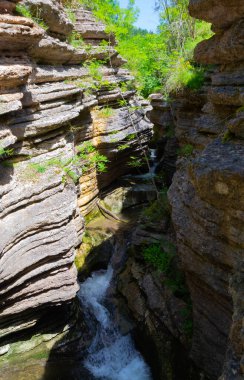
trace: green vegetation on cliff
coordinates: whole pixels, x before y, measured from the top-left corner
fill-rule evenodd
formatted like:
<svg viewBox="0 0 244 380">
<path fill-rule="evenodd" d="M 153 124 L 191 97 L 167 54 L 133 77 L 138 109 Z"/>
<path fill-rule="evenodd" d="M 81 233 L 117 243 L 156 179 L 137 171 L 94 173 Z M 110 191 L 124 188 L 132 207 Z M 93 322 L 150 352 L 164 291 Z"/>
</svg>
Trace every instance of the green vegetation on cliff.
<svg viewBox="0 0 244 380">
<path fill-rule="evenodd" d="M 189 16 L 188 9 L 189 0 L 163 0 L 155 1 L 155 11 L 159 13 L 160 21 L 156 34 L 149 31 L 133 27 L 138 15 L 138 10 L 135 6 L 135 0 L 128 0 L 128 4 L 127 8 L 121 8 L 118 0 L 74 0 L 73 3 L 76 2 L 92 10 L 96 17 L 104 22 L 107 26 L 107 31 L 115 34 L 118 41 L 118 49 L 122 56 L 128 60 L 128 68 L 132 71 L 135 76 L 138 89 L 145 98 L 151 93 L 157 91 L 163 92 L 167 95 L 173 92 L 177 92 L 186 87 L 193 89 L 200 88 L 203 82 L 204 73 L 202 68 L 195 65 L 193 59 L 193 52 L 195 47 L 201 40 L 209 38 L 212 34 L 209 24 L 203 21 L 197 20 Z M 71 2 L 67 0 L 66 5 Z"/>
</svg>

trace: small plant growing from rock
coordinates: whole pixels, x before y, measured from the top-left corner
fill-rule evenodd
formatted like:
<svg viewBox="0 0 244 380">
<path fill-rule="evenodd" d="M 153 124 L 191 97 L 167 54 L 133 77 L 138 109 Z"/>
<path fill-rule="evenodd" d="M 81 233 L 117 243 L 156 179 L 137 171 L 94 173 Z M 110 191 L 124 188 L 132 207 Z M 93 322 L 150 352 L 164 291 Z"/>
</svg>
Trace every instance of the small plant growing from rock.
<svg viewBox="0 0 244 380">
<path fill-rule="evenodd" d="M 97 110 L 98 116 L 98 117 L 106 119 L 111 117 L 115 114 L 115 110 L 112 108 L 107 106 L 107 107 L 102 108 Z"/>
<path fill-rule="evenodd" d="M 56 172 L 60 173 L 64 172 L 63 182 L 66 182 L 68 177 L 75 183 L 77 183 L 80 177 L 92 168 L 96 169 L 98 173 L 104 173 L 107 169 L 107 165 L 109 161 L 107 157 L 99 153 L 93 145 L 89 142 L 85 142 L 77 147 L 77 154 L 70 158 L 66 158 L 58 157 L 53 158 L 40 163 L 33 163 L 29 164 L 29 172 L 31 173 L 31 177 L 34 173 L 39 174 L 43 174 L 50 168 L 54 168 Z M 25 172 L 25 178 L 27 178 L 27 174 Z"/>
<path fill-rule="evenodd" d="M 118 151 L 122 151 L 127 149 L 130 148 L 130 145 L 125 143 L 126 144 L 122 144 L 117 147 Z"/>
<path fill-rule="evenodd" d="M 240 107 L 239 107 L 236 112 L 237 114 L 243 112 L 244 112 L 244 105 Z"/>
<path fill-rule="evenodd" d="M 118 99 L 118 103 L 120 107 L 121 107 L 127 106 L 127 101 L 124 99 L 120 99 L 119 101 Z"/>
<path fill-rule="evenodd" d="M 38 10 L 36 14 L 34 15 L 29 7 L 21 4 L 17 4 L 15 9 L 18 14 L 24 17 L 29 18 L 32 20 L 42 28 L 45 30 L 49 29 L 48 28 L 48 27 L 44 21 L 41 17 L 41 10 Z"/>
<path fill-rule="evenodd" d="M 229 141 L 235 137 L 235 135 L 229 130 L 227 130 L 224 134 L 224 136 L 222 138 L 222 142 L 225 143 L 229 142 Z"/>
<path fill-rule="evenodd" d="M 193 145 L 189 144 L 187 144 L 183 146 L 178 150 L 178 154 L 181 156 L 187 157 L 191 156 L 194 150 L 194 149 Z"/>
<path fill-rule="evenodd" d="M 108 165 L 109 160 L 106 156 L 99 153 L 96 149 L 91 142 L 86 142 L 77 147 L 77 149 L 78 153 L 76 157 L 79 159 L 84 160 L 83 169 L 83 173 L 84 173 L 90 169 L 95 166 L 95 167 L 98 172 L 98 173 L 102 173 L 106 172 L 107 168 L 107 163 Z"/>
<path fill-rule="evenodd" d="M 91 61 L 86 63 L 84 66 L 85 67 L 88 69 L 90 75 L 94 81 L 101 82 L 102 80 L 102 73 L 100 72 L 100 68 L 103 62 L 98 60 L 93 60 Z"/>
<path fill-rule="evenodd" d="M 69 37 L 68 40 L 69 44 L 73 46 L 73 47 L 77 49 L 82 47 L 84 46 L 84 42 L 80 35 L 75 31 L 73 31 Z"/>
<path fill-rule="evenodd" d="M 76 21 L 76 16 L 74 12 L 72 7 L 67 5 L 64 9 L 65 9 L 65 12 L 70 21 L 74 24 Z"/>
<path fill-rule="evenodd" d="M 133 168 L 139 168 L 143 166 L 143 160 L 140 158 L 134 156 L 130 156 L 130 161 L 128 162 L 128 166 L 132 167 Z"/>
<path fill-rule="evenodd" d="M 13 149 L 0 147 L 0 160 L 3 159 L 7 158 L 13 155 L 14 154 L 14 150 Z"/>
<path fill-rule="evenodd" d="M 159 193 L 159 197 L 143 210 L 143 216 L 147 222 L 151 223 L 152 222 L 160 222 L 164 217 L 168 217 L 170 214 L 170 207 L 167 195 L 168 188 L 163 188 Z"/>
<path fill-rule="evenodd" d="M 143 249 L 142 254 L 146 262 L 152 264 L 154 268 L 158 270 L 167 275 L 170 272 L 172 261 L 175 255 L 175 248 L 172 244 L 168 242 L 164 242 L 164 244 L 158 243 L 149 245 Z"/>
<path fill-rule="evenodd" d="M 135 133 L 133 133 L 129 134 L 126 138 L 126 140 L 131 141 L 135 140 L 137 137 Z"/>
</svg>

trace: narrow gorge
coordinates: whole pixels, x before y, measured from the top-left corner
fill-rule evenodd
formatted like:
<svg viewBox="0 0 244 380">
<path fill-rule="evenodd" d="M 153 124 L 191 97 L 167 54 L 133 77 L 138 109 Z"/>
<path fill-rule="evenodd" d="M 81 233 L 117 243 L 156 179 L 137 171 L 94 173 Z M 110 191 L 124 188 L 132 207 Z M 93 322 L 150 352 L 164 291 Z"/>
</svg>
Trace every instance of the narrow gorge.
<svg viewBox="0 0 244 380">
<path fill-rule="evenodd" d="M 66 2 L 55 0 L 0 0 L 0 380 L 95 380 L 244 380 L 244 338 L 243 334 L 244 302 L 244 79 L 244 0 L 189 0 L 190 16 L 212 24 L 213 37 L 198 43 L 194 53 L 195 64 L 204 69 L 203 83 L 197 89 L 185 88 L 168 96 L 153 92 L 146 101 L 137 91 L 135 77 L 126 67 L 126 60 L 119 54 L 114 34 L 86 7 L 80 5 L 67 8 Z"/>
</svg>

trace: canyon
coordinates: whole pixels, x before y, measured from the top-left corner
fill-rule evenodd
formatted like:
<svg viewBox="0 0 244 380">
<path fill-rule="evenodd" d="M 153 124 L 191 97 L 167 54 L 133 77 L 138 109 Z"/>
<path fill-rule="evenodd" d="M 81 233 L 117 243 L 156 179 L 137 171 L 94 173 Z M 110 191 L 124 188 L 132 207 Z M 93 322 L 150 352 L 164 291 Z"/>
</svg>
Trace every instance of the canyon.
<svg viewBox="0 0 244 380">
<path fill-rule="evenodd" d="M 244 375 L 243 323 L 244 307 L 244 244 L 243 240 L 244 186 L 244 91 L 244 9 L 242 0 L 190 0 L 189 11 L 192 16 L 212 23 L 213 37 L 198 44 L 195 50 L 195 61 L 206 68 L 204 85 L 198 90 L 184 89 L 167 102 L 161 94 L 152 94 L 148 101 L 137 95 L 132 74 L 122 66 L 127 62 L 117 53 L 115 37 L 90 12 L 80 7 L 74 10 L 74 21 L 70 19 L 59 1 L 54 0 L 0 1 L 0 247 L 0 379 L 10 375 L 11 362 L 17 356 L 25 358 L 45 348 L 46 352 L 84 350 L 92 341 L 91 333 L 84 322 L 82 305 L 77 306 L 78 283 L 75 261 L 78 265 L 80 282 L 90 275 L 93 270 L 106 269 L 110 260 L 115 265 L 110 298 L 115 299 L 118 326 L 124 334 L 131 333 L 138 349 L 150 365 L 155 379 L 178 379 L 241 380 Z M 184 276 L 184 291 L 167 286 L 169 279 L 143 260 L 141 253 L 145 244 L 158 244 L 163 238 L 166 252 L 174 248 L 175 276 Z M 153 177 L 136 176 L 137 162 L 143 162 L 149 146 L 157 150 L 157 188 L 168 186 L 167 196 L 169 203 L 157 220 L 155 207 L 149 221 L 146 216 L 137 216 L 136 206 L 143 208 L 150 202 L 156 202 L 158 209 L 165 199 L 156 196 Z M 23 17 L 16 12 L 17 3 L 28 6 L 33 14 L 40 15 L 46 28 L 29 18 Z M 125 208 L 133 214 L 126 230 L 123 221 Z M 100 212 L 113 219 L 108 225 L 104 216 L 100 219 Z M 98 234 L 97 248 L 91 237 Z M 82 38 L 82 44 L 75 45 L 77 37 Z M 149 169 L 144 162 L 144 174 Z M 153 157 L 146 159 L 152 165 Z"/>
</svg>

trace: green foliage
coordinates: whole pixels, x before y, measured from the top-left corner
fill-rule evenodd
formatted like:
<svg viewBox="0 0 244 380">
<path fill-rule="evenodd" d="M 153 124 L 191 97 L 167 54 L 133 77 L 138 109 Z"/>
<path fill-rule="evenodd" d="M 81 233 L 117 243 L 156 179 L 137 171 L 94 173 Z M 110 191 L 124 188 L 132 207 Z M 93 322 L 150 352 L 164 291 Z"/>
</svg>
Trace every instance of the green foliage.
<svg viewBox="0 0 244 380">
<path fill-rule="evenodd" d="M 222 142 L 225 143 L 229 142 L 230 141 L 235 137 L 234 133 L 233 133 L 229 130 L 227 130 L 224 134 L 223 139 L 222 137 Z"/>
<path fill-rule="evenodd" d="M 95 166 L 97 171 L 100 173 L 106 172 L 107 168 L 107 163 L 108 165 L 109 160 L 106 156 L 99 153 L 96 149 L 91 142 L 86 142 L 77 147 L 78 154 L 75 159 L 81 159 L 85 161 L 83 165 L 83 173 L 84 173 L 89 170 L 93 167 Z"/>
<path fill-rule="evenodd" d="M 184 317 L 185 320 L 183 324 L 183 330 L 184 332 L 189 338 L 192 337 L 193 329 L 192 310 L 192 306 L 191 302 L 188 302 L 187 306 L 181 310 L 181 314 L 183 318 Z"/>
<path fill-rule="evenodd" d="M 41 163 L 34 163 L 30 164 L 30 169 L 29 173 L 32 175 L 34 169 L 34 173 L 40 174 L 44 174 L 49 168 L 53 168 L 57 172 L 59 173 L 64 172 L 63 182 L 66 182 L 69 177 L 74 183 L 78 182 L 80 176 L 85 173 L 92 168 L 95 168 L 98 173 L 104 173 L 107 169 L 107 165 L 109 161 L 107 157 L 99 153 L 92 143 L 88 141 L 78 146 L 77 147 L 77 154 L 70 158 L 66 158 L 58 157 L 53 158 Z M 27 174 L 24 175 L 27 177 Z"/>
<path fill-rule="evenodd" d="M 167 195 L 167 188 L 163 188 L 160 192 L 157 200 L 153 201 L 150 205 L 143 210 L 143 216 L 145 217 L 146 221 L 153 222 L 159 222 L 166 216 L 170 215 L 170 207 Z"/>
<path fill-rule="evenodd" d="M 113 108 L 109 107 L 105 107 L 97 111 L 98 112 L 98 116 L 105 119 L 108 118 L 112 117 L 115 113 L 115 110 Z"/>
<path fill-rule="evenodd" d="M 184 300 L 187 305 L 185 309 L 181 312 L 184 313 L 185 321 L 183 328 L 186 333 L 190 335 L 192 323 L 191 318 L 191 303 L 188 289 L 185 280 L 184 273 L 180 270 L 179 271 L 176 253 L 176 247 L 172 243 L 167 240 L 163 239 L 161 242 L 152 244 L 145 246 L 142 251 L 142 255 L 147 263 L 151 264 L 153 268 L 164 274 L 164 284 L 172 291 L 175 296 L 180 298 Z"/>
<path fill-rule="evenodd" d="M 95 152 L 90 158 L 90 163 L 96 166 L 97 171 L 100 173 L 106 172 L 107 170 L 107 164 L 109 161 L 109 160 L 106 156 L 101 154 L 97 152 Z"/>
<path fill-rule="evenodd" d="M 118 0 L 95 0 L 92 2 L 89 0 L 77 0 L 82 5 L 92 10 L 96 17 L 104 22 L 107 26 L 107 31 L 115 34 L 118 41 L 117 49 L 123 57 L 127 59 L 128 63 L 127 65 L 136 78 L 136 84 L 137 88 L 144 97 L 148 97 L 150 93 L 159 91 L 163 92 L 167 95 L 171 92 L 176 92 L 185 87 L 192 89 L 197 89 L 201 87 L 204 77 L 203 69 L 198 67 L 193 64 L 193 51 L 195 47 L 201 40 L 209 38 L 212 34 L 209 24 L 203 21 L 196 20 L 189 16 L 188 9 L 188 0 L 162 0 L 158 1 L 158 8 L 160 16 L 160 25 L 157 33 L 149 32 L 143 29 L 135 28 L 133 24 L 137 18 L 138 14 L 134 0 L 130 0 L 127 8 L 120 8 Z M 104 41 L 102 46 L 106 46 L 108 42 Z M 120 90 L 126 91 L 125 87 Z"/>
<path fill-rule="evenodd" d="M 175 255 L 175 247 L 169 242 L 165 241 L 163 244 L 157 243 L 159 244 L 152 244 L 148 246 L 143 249 L 142 254 L 146 262 L 152 264 L 154 268 L 162 272 L 167 275 L 168 274 L 169 274 L 171 269 L 172 261 Z"/>
<path fill-rule="evenodd" d="M 141 168 L 139 167 L 143 166 L 143 160 L 139 158 L 134 156 L 130 156 L 130 161 L 128 162 L 128 166 L 130 166 L 132 168 Z"/>
<path fill-rule="evenodd" d="M 12 156 L 14 154 L 14 150 L 9 148 L 4 148 L 0 146 L 0 159 L 3 158 Z"/>
<path fill-rule="evenodd" d="M 118 39 L 122 36 L 127 36 L 129 32 L 133 29 L 133 24 L 136 20 L 138 14 L 138 10 L 134 7 L 135 1 L 133 0 L 128 0 L 128 8 L 121 8 L 118 0 L 92 0 L 94 1 L 86 0 L 78 0 L 79 4 L 80 4 L 87 8 L 92 10 L 94 15 L 105 23 L 107 27 L 106 31 L 109 33 L 113 33 Z"/>
<path fill-rule="evenodd" d="M 101 67 L 104 62 L 99 60 L 90 60 L 92 61 L 88 61 L 84 66 L 85 67 L 88 69 L 89 74 L 94 82 L 98 82 L 99 86 L 103 85 L 102 84 L 103 76 L 100 70 Z"/>
<path fill-rule="evenodd" d="M 76 21 L 76 16 L 71 7 L 67 6 L 66 8 L 65 6 L 65 11 L 67 16 L 72 23 L 74 24 Z"/>
<path fill-rule="evenodd" d="M 178 150 L 178 154 L 181 156 L 187 157 L 191 156 L 194 150 L 194 149 L 193 145 L 189 144 L 187 144 L 183 146 Z"/>
<path fill-rule="evenodd" d="M 204 82 L 204 72 L 203 68 L 195 67 L 191 65 L 189 61 L 184 60 L 184 58 L 180 58 L 174 65 L 166 78 L 165 87 L 166 93 L 176 93 L 185 88 L 196 89 L 194 90 L 201 88 Z"/>
<path fill-rule="evenodd" d="M 120 54 L 128 60 L 128 67 L 132 72 L 136 79 L 136 84 L 138 89 L 144 97 L 146 97 L 157 89 L 160 89 L 161 85 L 161 79 L 159 73 L 159 71 L 164 54 L 162 54 L 161 38 L 159 34 L 146 33 L 148 34 L 138 34 L 132 35 L 126 38 L 120 39 L 118 47 Z"/>
<path fill-rule="evenodd" d="M 243 112 L 244 112 L 244 106 L 242 106 L 238 108 L 236 112 L 237 114 Z"/>
<path fill-rule="evenodd" d="M 31 164 L 32 168 L 36 170 L 37 173 L 45 173 L 48 167 L 47 165 L 43 164 L 35 163 L 37 164 Z"/>
<path fill-rule="evenodd" d="M 45 30 L 49 29 L 48 28 L 48 27 L 45 23 L 41 17 L 41 10 L 37 10 L 37 13 L 35 14 L 32 13 L 29 7 L 21 4 L 17 4 L 15 9 L 18 14 L 24 17 L 32 19 L 32 20 Z"/>
<path fill-rule="evenodd" d="M 78 49 L 82 47 L 84 47 L 84 42 L 83 40 L 77 32 L 73 31 L 69 37 L 68 40 L 69 44 L 73 46 L 74 48 Z"/>
<path fill-rule="evenodd" d="M 122 144 L 120 145 L 116 148 L 120 151 L 126 150 L 126 149 L 130 148 L 130 145 L 128 144 Z"/>
<path fill-rule="evenodd" d="M 127 101 L 125 99 L 122 99 L 118 100 L 118 103 L 120 107 L 124 107 L 127 106 Z"/>
<path fill-rule="evenodd" d="M 131 141 L 136 139 L 137 138 L 137 134 L 136 133 L 132 133 L 130 134 L 126 137 L 127 142 L 128 141 Z"/>
<path fill-rule="evenodd" d="M 175 136 L 175 134 L 174 125 L 170 124 L 172 125 L 167 125 L 166 128 L 164 136 L 168 138 L 171 138 Z"/>
<path fill-rule="evenodd" d="M 18 13 L 22 16 L 27 18 L 31 18 L 32 20 L 32 15 L 28 7 L 20 4 L 17 4 L 15 9 L 17 13 Z"/>
<path fill-rule="evenodd" d="M 196 45 L 201 41 L 208 38 L 212 35 L 210 24 L 193 18 L 189 15 L 188 8 L 189 0 L 157 0 L 157 8 L 159 12 L 160 22 L 157 33 L 148 32 L 146 30 L 134 27 L 134 23 L 138 16 L 138 10 L 135 6 L 135 0 L 129 0 L 127 8 L 120 7 L 118 0 L 67 0 L 64 1 L 70 20 L 73 16 L 69 9 L 81 5 L 93 11 L 96 17 L 104 22 L 107 27 L 107 32 L 115 34 L 118 41 L 117 48 L 119 52 L 128 62 L 127 66 L 132 72 L 136 79 L 135 84 L 142 95 L 146 97 L 153 92 L 162 92 L 167 96 L 172 92 L 176 92 L 186 87 L 193 89 L 199 89 L 203 83 L 204 77 L 204 73 L 203 68 L 196 66 L 193 61 L 193 52 Z M 102 80 L 98 68 L 93 63 L 90 68 L 92 77 L 98 81 Z M 79 41 L 79 38 L 76 37 L 70 40 L 73 46 L 78 47 L 82 45 Z M 121 92 L 128 91 L 127 84 L 121 84 Z M 101 44 L 101 48 L 106 48 L 110 43 L 104 40 Z M 91 49 L 92 45 L 88 45 L 87 49 Z"/>
<path fill-rule="evenodd" d="M 89 141 L 83 143 L 76 148 L 80 157 L 84 159 L 87 157 L 87 154 L 95 153 L 96 149 L 93 144 Z"/>
</svg>

